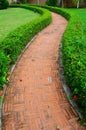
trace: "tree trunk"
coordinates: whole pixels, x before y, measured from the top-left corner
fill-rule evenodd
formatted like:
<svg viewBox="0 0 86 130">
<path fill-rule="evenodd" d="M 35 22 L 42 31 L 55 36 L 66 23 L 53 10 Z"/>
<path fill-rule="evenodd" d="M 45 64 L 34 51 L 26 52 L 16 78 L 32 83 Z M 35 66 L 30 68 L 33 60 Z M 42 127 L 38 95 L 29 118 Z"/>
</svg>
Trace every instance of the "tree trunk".
<svg viewBox="0 0 86 130">
<path fill-rule="evenodd" d="M 60 6 L 61 2 L 61 0 L 58 0 L 58 1 L 57 5 Z"/>
<path fill-rule="evenodd" d="M 36 3 L 39 4 L 40 4 L 40 0 L 36 0 Z"/>
<path fill-rule="evenodd" d="M 77 7 L 78 9 L 80 5 L 80 1 L 78 1 L 77 3 Z"/>
<path fill-rule="evenodd" d="M 62 0 L 62 9 L 64 6 L 64 0 Z"/>
</svg>

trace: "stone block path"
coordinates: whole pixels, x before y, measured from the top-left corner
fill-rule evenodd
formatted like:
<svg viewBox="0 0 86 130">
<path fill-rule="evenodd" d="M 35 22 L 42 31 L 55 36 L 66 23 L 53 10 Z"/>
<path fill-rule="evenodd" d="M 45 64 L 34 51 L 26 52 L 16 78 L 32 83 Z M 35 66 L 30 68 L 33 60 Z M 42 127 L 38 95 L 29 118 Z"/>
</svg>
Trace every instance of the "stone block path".
<svg viewBox="0 0 86 130">
<path fill-rule="evenodd" d="M 61 41 L 63 33 L 66 27 L 67 23 L 67 21 L 61 16 L 57 14 L 53 13 L 52 14 L 53 20 L 52 24 L 51 24 L 38 34 L 37 38 L 36 38 L 26 50 L 17 64 L 15 69 L 10 79 L 10 84 L 6 92 L 3 104 L 2 113 L 2 130 L 86 130 L 86 129 L 79 125 L 77 121 L 79 117 L 73 108 L 70 104 L 62 87 L 62 84 L 60 78 L 58 61 L 59 53 L 59 45 Z"/>
</svg>

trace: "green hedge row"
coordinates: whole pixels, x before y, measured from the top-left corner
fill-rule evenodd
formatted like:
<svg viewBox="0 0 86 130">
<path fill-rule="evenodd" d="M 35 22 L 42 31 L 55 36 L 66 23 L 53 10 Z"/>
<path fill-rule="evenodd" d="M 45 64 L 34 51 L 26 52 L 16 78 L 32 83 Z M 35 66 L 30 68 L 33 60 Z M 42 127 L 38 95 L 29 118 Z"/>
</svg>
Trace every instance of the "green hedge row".
<svg viewBox="0 0 86 130">
<path fill-rule="evenodd" d="M 74 14 L 67 9 L 63 9 L 55 7 L 43 6 L 41 7 L 46 8 L 52 11 L 60 14 L 66 18 L 69 22 L 65 32 L 64 33 L 62 41 L 62 57 L 64 68 L 64 72 L 66 77 L 66 81 L 69 87 L 71 88 L 72 92 L 72 96 L 77 103 L 83 116 L 86 122 L 86 44 L 83 40 L 83 35 L 82 24 L 80 18 L 80 17 Z"/>
<path fill-rule="evenodd" d="M 34 11 L 34 13 L 37 12 L 41 14 L 41 16 L 32 21 L 28 23 L 28 22 L 27 20 L 27 24 L 23 25 L 16 29 L 14 31 L 7 35 L 7 37 L 1 42 L 0 43 L 0 89 L 4 88 L 3 87 L 3 84 L 7 82 L 6 81 L 7 74 L 10 64 L 15 63 L 15 62 L 17 59 L 22 50 L 31 39 L 32 37 L 45 27 L 49 24 L 51 23 L 52 19 L 51 14 L 48 10 L 36 7 L 34 7 L 26 5 L 12 5 L 9 7 L 19 7 L 27 9 Z"/>
<path fill-rule="evenodd" d="M 63 46 L 62 50 L 63 54 L 63 58 L 64 70 L 66 77 L 66 81 L 69 86 L 71 89 L 73 93 L 72 92 L 73 97 L 75 94 L 76 98 L 77 99 L 75 99 L 78 104 L 80 108 L 80 112 L 84 115 L 83 116 L 85 119 L 86 121 L 86 62 L 85 64 L 86 58 L 85 54 L 86 52 L 86 47 L 85 43 L 86 44 L 83 39 L 83 32 L 82 25 L 81 21 L 79 17 L 75 15 L 73 15 L 70 19 L 68 26 L 64 34 L 62 42 Z"/>
</svg>

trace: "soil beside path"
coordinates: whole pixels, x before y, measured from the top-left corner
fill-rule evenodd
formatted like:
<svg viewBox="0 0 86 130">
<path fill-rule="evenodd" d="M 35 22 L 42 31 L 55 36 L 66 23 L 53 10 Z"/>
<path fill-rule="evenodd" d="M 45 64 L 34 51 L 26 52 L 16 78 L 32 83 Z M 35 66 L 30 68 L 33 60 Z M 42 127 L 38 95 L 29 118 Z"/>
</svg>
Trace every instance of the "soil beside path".
<svg viewBox="0 0 86 130">
<path fill-rule="evenodd" d="M 77 122 L 78 118 L 77 114 L 69 103 L 65 94 L 63 90 L 62 85 L 60 79 L 59 70 L 59 66 L 57 62 L 58 61 L 59 53 L 59 45 L 61 41 L 62 36 L 67 24 L 67 21 L 61 16 L 54 13 L 52 13 L 53 20 L 52 24 L 39 33 L 37 37 L 24 53 L 18 63 L 12 75 L 10 80 L 10 84 L 7 90 L 3 104 L 2 113 L 2 130 L 85 130 L 84 128 L 80 126 Z"/>
</svg>

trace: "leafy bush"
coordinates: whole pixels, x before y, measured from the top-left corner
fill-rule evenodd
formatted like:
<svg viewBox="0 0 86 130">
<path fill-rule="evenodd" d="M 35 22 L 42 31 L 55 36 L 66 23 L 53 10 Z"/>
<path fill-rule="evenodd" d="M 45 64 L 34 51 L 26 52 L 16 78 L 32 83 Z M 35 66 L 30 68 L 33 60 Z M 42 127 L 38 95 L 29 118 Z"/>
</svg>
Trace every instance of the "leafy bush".
<svg viewBox="0 0 86 130">
<path fill-rule="evenodd" d="M 66 77 L 66 81 L 68 85 L 71 89 L 73 97 L 73 98 L 76 97 L 76 101 L 79 107 L 85 121 L 86 123 L 86 61 L 86 44 L 84 40 L 83 41 L 83 36 L 82 23 L 80 17 L 72 13 L 70 10 L 58 8 L 56 7 L 45 6 L 41 6 L 41 7 L 46 8 L 54 12 L 61 14 L 63 16 L 68 20 L 69 20 L 68 25 L 65 32 L 64 33 L 62 41 L 62 51 L 63 55 L 62 60 L 63 58 L 64 72 Z"/>
<path fill-rule="evenodd" d="M 0 0 L 0 9 L 5 9 L 9 6 L 9 2 L 6 0 Z"/>
<path fill-rule="evenodd" d="M 0 90 L 5 82 L 6 84 L 6 81 L 7 71 L 10 65 L 10 61 L 9 63 L 10 60 L 12 65 L 13 62 L 14 64 L 22 50 L 35 34 L 36 34 L 50 23 L 52 19 L 51 17 L 51 13 L 45 9 L 43 9 L 35 7 L 36 8 L 26 5 L 12 5 L 9 7 L 19 7 L 24 8 L 35 11 L 33 10 L 35 9 L 36 11 L 37 12 L 41 14 L 41 16 L 30 22 L 26 21 L 28 22 L 24 25 L 23 25 L 16 29 L 14 31 L 7 35 L 7 36 L 4 40 L 0 42 L 0 49 L 4 51 L 0 53 L 0 72 L 1 70 L 0 75 L 1 75 L 0 82 Z"/>
<path fill-rule="evenodd" d="M 50 6 L 57 6 L 57 1 L 59 0 L 46 0 L 46 4 Z"/>
<path fill-rule="evenodd" d="M 21 0 L 22 3 L 25 4 L 29 1 L 27 0 Z"/>
<path fill-rule="evenodd" d="M 62 50 L 63 52 L 63 58 L 64 70 L 66 77 L 66 81 L 69 86 L 71 89 L 73 93 L 73 95 L 77 95 L 77 102 L 80 108 L 81 113 L 82 113 L 84 118 L 86 119 L 86 73 L 85 68 L 86 70 L 86 66 L 85 59 L 86 61 L 85 52 L 86 52 L 85 49 L 86 46 L 83 40 L 83 34 L 82 25 L 80 20 L 78 16 L 74 15 L 73 15 L 70 20 L 67 28 L 64 34 L 63 41 L 62 40 L 63 46 Z"/>
<path fill-rule="evenodd" d="M 7 56 L 3 53 L 4 52 L 0 50 L 0 89 L 2 89 L 4 83 L 6 83 L 6 79 L 7 73 L 9 66 L 10 61 L 9 56 Z"/>
</svg>

